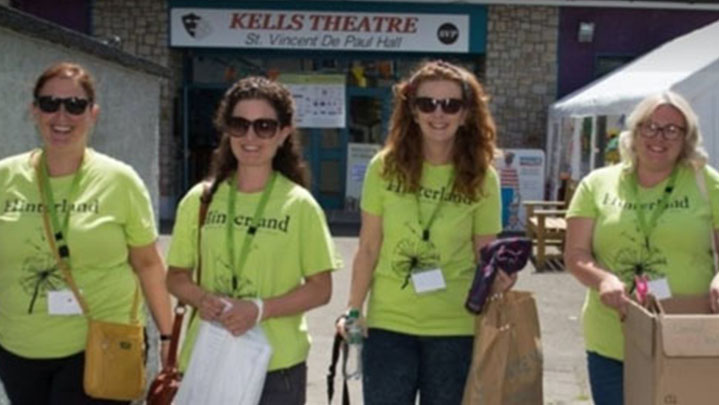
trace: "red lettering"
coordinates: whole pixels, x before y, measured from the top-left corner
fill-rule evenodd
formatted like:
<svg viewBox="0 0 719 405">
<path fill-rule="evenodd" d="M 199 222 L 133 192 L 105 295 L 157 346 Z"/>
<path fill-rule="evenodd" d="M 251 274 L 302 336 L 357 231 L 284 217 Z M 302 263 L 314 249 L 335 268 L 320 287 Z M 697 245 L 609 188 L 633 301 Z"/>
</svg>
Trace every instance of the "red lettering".
<svg viewBox="0 0 719 405">
<path fill-rule="evenodd" d="M 357 26 L 357 31 L 366 32 L 371 32 L 370 25 L 370 21 L 368 17 L 363 17 L 360 21 L 360 23 L 358 27 Z"/>
<path fill-rule="evenodd" d="M 408 17 L 386 16 L 380 15 L 362 16 L 352 15 L 311 14 L 307 16 L 310 22 L 309 30 L 314 31 L 368 32 L 383 33 L 416 33 L 418 29 L 417 26 L 419 19 L 415 17 Z M 286 22 L 283 15 L 280 15 L 279 23 L 275 25 L 275 29 L 283 28 L 297 30 L 302 29 L 305 15 L 299 14 L 295 14 L 291 16 L 291 22 L 282 27 Z"/>
<path fill-rule="evenodd" d="M 416 23 L 418 22 L 418 18 L 414 17 L 410 17 L 406 18 L 405 23 L 404 33 L 416 33 L 417 31 L 417 27 Z"/>
<path fill-rule="evenodd" d="M 318 30 L 318 26 L 322 17 L 321 15 L 317 15 L 313 14 L 309 16 L 311 23 L 311 30 L 314 31 Z"/>
<path fill-rule="evenodd" d="M 375 25 L 374 32 L 381 32 L 382 30 L 382 24 L 384 19 L 385 18 L 380 16 L 371 17 L 373 18 L 371 19 L 376 23 Z"/>
<path fill-rule="evenodd" d="M 254 13 L 249 15 L 250 20 L 248 25 L 247 28 L 250 29 L 260 29 L 261 27 L 261 15 L 259 14 L 254 14 Z"/>
<path fill-rule="evenodd" d="M 303 17 L 305 17 L 301 14 L 293 14 L 291 17 L 291 25 L 287 27 L 289 28 L 287 29 L 297 30 L 301 30 L 303 25 Z"/>
<path fill-rule="evenodd" d="M 243 13 L 233 13 L 231 23 L 229 28 L 232 29 L 243 29 L 245 28 L 242 20 L 247 15 Z"/>
<path fill-rule="evenodd" d="M 270 26 L 272 17 L 272 14 L 265 14 L 260 16 L 264 17 L 261 25 L 262 29 L 275 29 L 278 27 L 272 27 Z"/>
<path fill-rule="evenodd" d="M 388 19 L 388 23 L 386 31 L 388 33 L 397 32 L 401 32 L 400 25 L 402 21 L 402 19 L 395 17 L 389 17 Z"/>
<path fill-rule="evenodd" d="M 342 19 L 344 20 L 344 24 L 342 26 L 342 31 L 356 31 L 357 29 L 355 25 L 355 23 L 357 19 L 355 16 L 346 16 Z"/>
<path fill-rule="evenodd" d="M 330 15 L 325 18 L 324 30 L 329 31 L 339 31 L 339 29 L 342 18 L 341 16 L 334 16 Z"/>
</svg>

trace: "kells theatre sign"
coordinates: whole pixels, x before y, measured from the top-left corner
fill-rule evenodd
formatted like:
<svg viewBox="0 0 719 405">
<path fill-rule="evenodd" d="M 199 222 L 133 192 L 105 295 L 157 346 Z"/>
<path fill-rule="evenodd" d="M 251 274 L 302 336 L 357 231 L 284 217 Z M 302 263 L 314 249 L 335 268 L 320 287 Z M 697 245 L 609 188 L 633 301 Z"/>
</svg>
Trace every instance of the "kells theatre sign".
<svg viewBox="0 0 719 405">
<path fill-rule="evenodd" d="M 184 8 L 172 8 L 171 13 L 171 47 L 213 47 L 236 48 L 315 50 L 368 51 L 441 52 L 468 53 L 469 49 L 469 16 L 459 14 L 427 14 L 299 11 Z"/>
</svg>

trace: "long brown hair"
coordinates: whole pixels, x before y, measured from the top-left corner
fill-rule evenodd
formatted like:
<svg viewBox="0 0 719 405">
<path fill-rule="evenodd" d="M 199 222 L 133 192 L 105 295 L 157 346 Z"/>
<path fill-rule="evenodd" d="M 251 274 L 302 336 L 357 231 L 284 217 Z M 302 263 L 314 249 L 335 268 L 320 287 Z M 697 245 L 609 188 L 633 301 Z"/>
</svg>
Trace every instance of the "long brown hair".
<svg viewBox="0 0 719 405">
<path fill-rule="evenodd" d="M 240 80 L 227 90 L 220 102 L 214 117 L 214 126 L 221 134 L 219 146 L 214 150 L 210 166 L 210 172 L 208 178 L 211 182 L 212 191 L 214 192 L 221 182 L 227 178 L 236 170 L 238 162 L 231 149 L 230 138 L 225 129 L 228 121 L 236 104 L 243 100 L 254 99 L 265 100 L 272 106 L 276 113 L 281 128 L 292 126 L 295 112 L 295 106 L 290 91 L 284 86 L 263 77 L 251 76 Z M 296 131 L 294 129 L 278 149 L 272 161 L 272 168 L 296 183 L 306 188 L 309 184 L 307 173 L 306 164 L 302 158 Z"/>
<path fill-rule="evenodd" d="M 495 154 L 496 128 L 488 107 L 488 97 L 481 85 L 473 74 L 461 67 L 442 61 L 431 61 L 423 64 L 407 79 L 394 86 L 394 107 L 389 128 L 389 135 L 384 147 L 385 163 L 382 175 L 388 179 L 396 179 L 407 192 L 415 192 L 419 189 L 423 166 L 422 137 L 421 131 L 414 119 L 413 111 L 417 88 L 425 81 L 448 80 L 458 83 L 462 89 L 466 119 L 455 133 L 453 149 L 452 162 L 455 168 L 453 191 L 474 201 L 483 194 L 482 183 Z"/>
</svg>

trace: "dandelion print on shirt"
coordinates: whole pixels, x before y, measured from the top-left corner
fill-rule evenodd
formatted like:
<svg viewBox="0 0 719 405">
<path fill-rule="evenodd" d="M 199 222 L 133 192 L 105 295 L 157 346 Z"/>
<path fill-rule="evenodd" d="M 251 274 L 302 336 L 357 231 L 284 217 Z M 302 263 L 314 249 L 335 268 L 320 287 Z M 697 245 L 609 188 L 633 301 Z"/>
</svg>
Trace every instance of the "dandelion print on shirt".
<svg viewBox="0 0 719 405">
<path fill-rule="evenodd" d="M 626 240 L 626 244 L 618 252 L 615 261 L 619 267 L 613 270 L 626 285 L 631 286 L 630 293 L 634 291 L 635 285 L 635 277 L 645 275 L 649 280 L 653 280 L 665 277 L 665 273 L 659 270 L 658 267 L 667 265 L 667 259 L 660 250 L 650 244 L 647 248 L 642 241 L 623 232 L 621 237 Z"/>
<path fill-rule="evenodd" d="M 44 236 L 41 236 L 41 240 L 37 241 L 27 240 L 27 245 L 32 247 L 34 253 L 23 261 L 22 268 L 23 275 L 20 279 L 20 283 L 24 292 L 28 295 L 29 299 L 28 310 L 29 314 L 33 313 L 35 304 L 38 298 L 46 296 L 48 291 L 55 291 L 65 288 L 65 282 L 57 266 L 57 263 L 53 255 L 41 246 L 47 245 L 47 241 Z M 44 235 L 42 229 L 39 229 L 37 235 Z"/>
<path fill-rule="evenodd" d="M 438 267 L 440 256 L 436 246 L 429 240 L 424 240 L 420 237 L 421 232 L 416 231 L 411 224 L 405 223 L 412 236 L 402 239 L 395 245 L 392 262 L 392 270 L 403 279 L 401 290 L 408 286 L 411 276 L 413 270 L 420 269 L 430 269 Z"/>
<path fill-rule="evenodd" d="M 233 270 L 227 261 L 225 255 L 219 254 L 215 254 L 213 258 L 215 265 L 216 272 L 213 284 L 215 291 L 226 296 L 240 299 L 250 297 L 256 297 L 258 294 L 258 290 L 253 281 L 243 274 L 233 277 Z"/>
</svg>

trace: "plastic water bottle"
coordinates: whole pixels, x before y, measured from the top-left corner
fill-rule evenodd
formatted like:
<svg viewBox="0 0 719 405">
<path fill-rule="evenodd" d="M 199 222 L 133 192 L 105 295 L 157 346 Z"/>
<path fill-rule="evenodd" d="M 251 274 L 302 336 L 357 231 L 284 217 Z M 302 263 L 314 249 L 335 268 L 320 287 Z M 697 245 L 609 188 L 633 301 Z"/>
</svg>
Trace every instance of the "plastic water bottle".
<svg viewBox="0 0 719 405">
<path fill-rule="evenodd" d="M 362 372 L 362 355 L 363 339 L 364 339 L 362 327 L 359 320 L 359 309 L 351 309 L 346 319 L 345 328 L 347 335 L 347 346 L 348 344 L 347 357 L 343 369 L 345 379 L 360 379 Z"/>
</svg>

